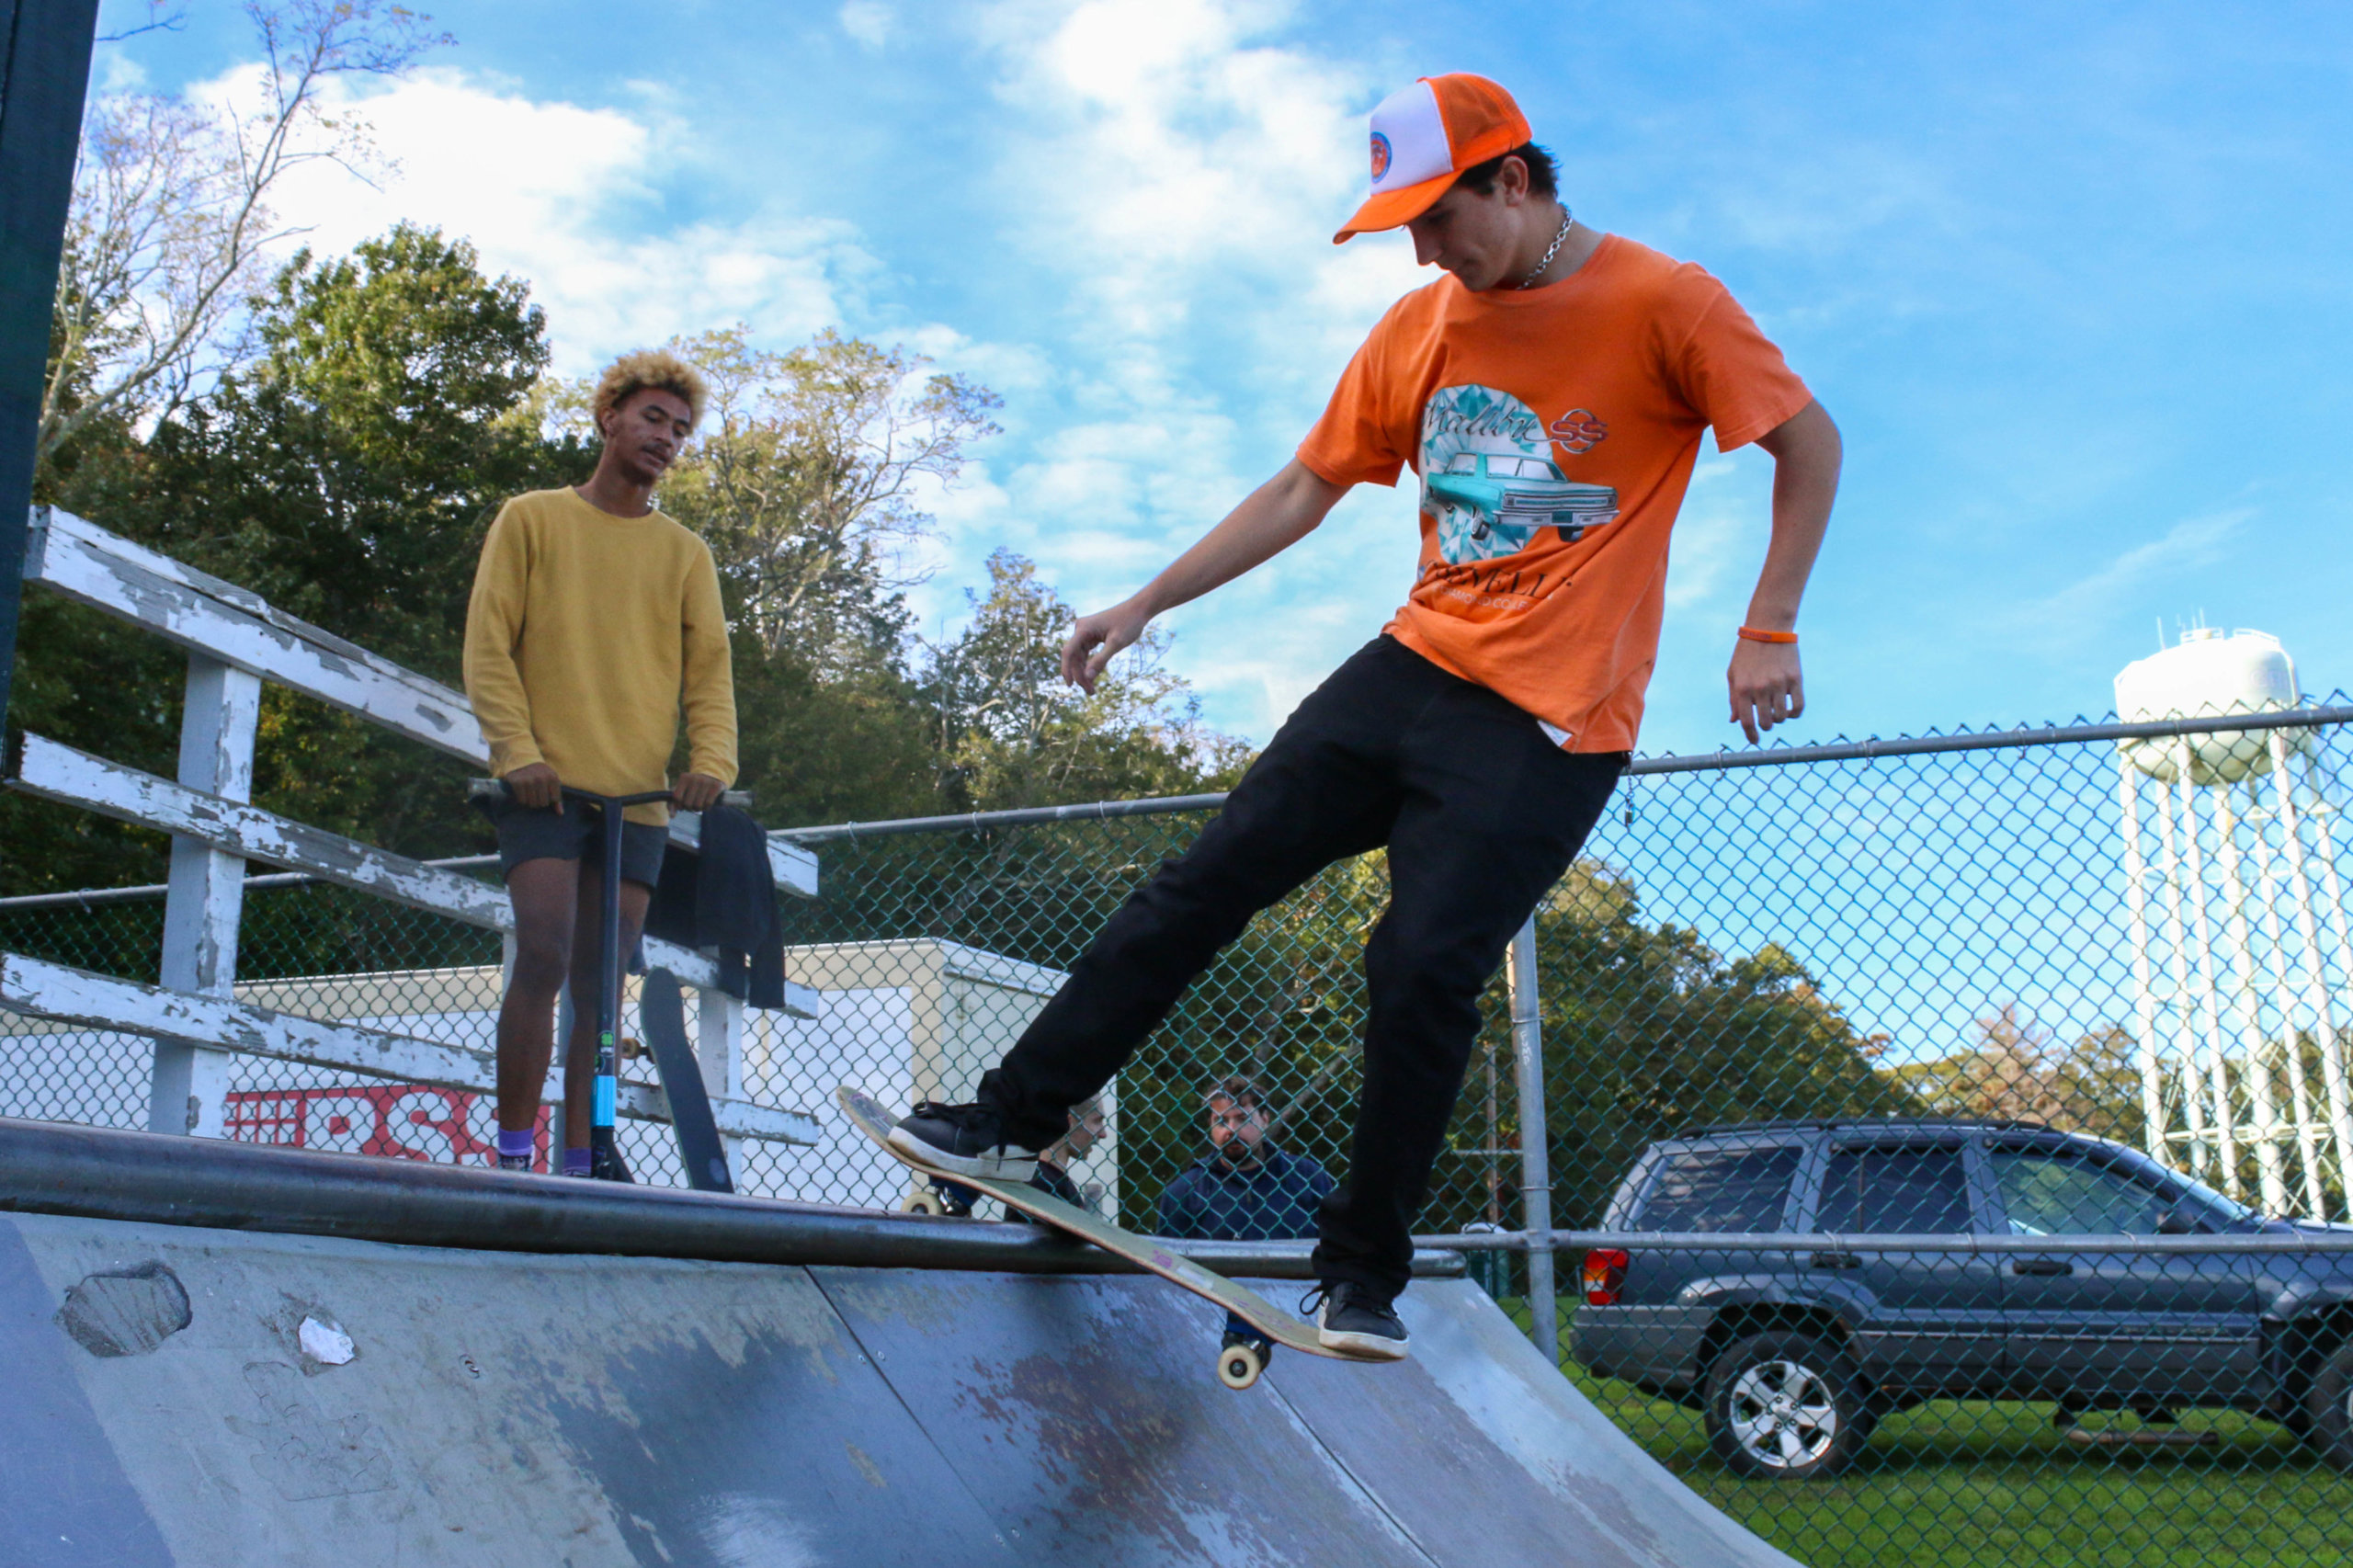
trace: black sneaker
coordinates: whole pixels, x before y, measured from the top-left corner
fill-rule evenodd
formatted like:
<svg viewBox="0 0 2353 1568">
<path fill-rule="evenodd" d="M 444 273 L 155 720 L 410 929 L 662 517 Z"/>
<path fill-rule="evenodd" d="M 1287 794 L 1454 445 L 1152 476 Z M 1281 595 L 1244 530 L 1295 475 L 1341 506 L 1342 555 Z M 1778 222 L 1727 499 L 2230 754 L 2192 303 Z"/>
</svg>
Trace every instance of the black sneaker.
<svg viewBox="0 0 2353 1568">
<path fill-rule="evenodd" d="M 958 1176 L 1021 1183 L 1030 1182 L 1037 1170 L 1037 1152 L 1005 1142 L 995 1109 L 980 1104 L 952 1105 L 926 1101 L 896 1123 L 888 1141 L 928 1167 Z"/>
<path fill-rule="evenodd" d="M 1301 1310 L 1304 1312 L 1313 1306 L 1319 1343 L 1325 1346 L 1387 1358 L 1403 1359 L 1408 1353 L 1408 1332 L 1390 1301 L 1353 1280 L 1328 1283 L 1309 1296 Z"/>
<path fill-rule="evenodd" d="M 534 1157 L 529 1154 L 514 1155 L 500 1154 L 495 1156 L 496 1169 L 528 1172 L 531 1170 Z"/>
</svg>

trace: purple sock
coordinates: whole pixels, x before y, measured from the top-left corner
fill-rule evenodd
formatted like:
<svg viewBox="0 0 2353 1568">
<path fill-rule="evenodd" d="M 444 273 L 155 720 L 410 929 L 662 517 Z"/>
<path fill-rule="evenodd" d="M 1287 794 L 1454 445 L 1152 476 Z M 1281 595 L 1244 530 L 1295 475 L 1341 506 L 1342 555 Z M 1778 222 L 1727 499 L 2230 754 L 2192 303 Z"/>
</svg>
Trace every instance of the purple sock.
<svg viewBox="0 0 2353 1568">
<path fill-rule="evenodd" d="M 568 1176 L 588 1176 L 592 1168 L 592 1151 L 586 1148 L 568 1147 L 563 1151 L 563 1174 Z"/>
<path fill-rule="evenodd" d="M 530 1129 L 515 1131 L 500 1130 L 496 1135 L 497 1153 L 501 1158 L 529 1157 L 535 1153 L 535 1131 Z"/>
</svg>

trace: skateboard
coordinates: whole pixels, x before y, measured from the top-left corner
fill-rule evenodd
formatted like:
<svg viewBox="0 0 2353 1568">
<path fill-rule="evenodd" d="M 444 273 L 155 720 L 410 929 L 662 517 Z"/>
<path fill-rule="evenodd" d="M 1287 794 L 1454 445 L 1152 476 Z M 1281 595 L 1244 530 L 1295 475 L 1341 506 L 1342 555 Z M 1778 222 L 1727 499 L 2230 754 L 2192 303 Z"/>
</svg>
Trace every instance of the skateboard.
<svg viewBox="0 0 2353 1568">
<path fill-rule="evenodd" d="M 835 1096 L 848 1119 L 899 1162 L 931 1177 L 946 1175 L 953 1183 L 988 1195 L 1006 1206 L 1124 1258 L 1246 1321 L 1272 1342 L 1313 1356 L 1349 1361 L 1381 1361 L 1393 1358 L 1322 1346 L 1315 1328 L 1263 1299 L 1257 1293 L 1196 1263 L 1152 1238 L 1138 1236 L 1027 1184 L 941 1172 L 923 1164 L 887 1140 L 896 1118 L 881 1105 L 851 1085 L 843 1085 Z M 1251 1388 L 1266 1366 L 1267 1353 L 1246 1342 L 1221 1347 L 1217 1369 L 1221 1381 L 1236 1390 Z"/>
<path fill-rule="evenodd" d="M 734 1188 L 698 1060 L 687 1038 L 680 983 L 667 969 L 650 968 L 642 977 L 639 1003 L 641 1023 L 666 1098 L 681 1162 L 690 1187 L 696 1190 L 733 1192 Z"/>
</svg>

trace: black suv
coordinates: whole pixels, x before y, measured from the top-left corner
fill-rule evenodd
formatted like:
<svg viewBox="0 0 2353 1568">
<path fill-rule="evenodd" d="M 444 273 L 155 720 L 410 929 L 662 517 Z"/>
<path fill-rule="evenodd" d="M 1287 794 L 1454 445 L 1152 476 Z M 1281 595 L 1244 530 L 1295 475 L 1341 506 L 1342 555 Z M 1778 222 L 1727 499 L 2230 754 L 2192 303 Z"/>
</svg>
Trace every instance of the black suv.
<svg viewBox="0 0 2353 1568">
<path fill-rule="evenodd" d="M 2055 1400 L 2063 1426 L 2082 1409 L 2131 1409 L 2158 1421 L 2183 1406 L 2228 1407 L 2269 1415 L 2308 1437 L 2339 1468 L 2353 1469 L 2353 1253 L 2139 1255 L 2069 1252 L 2065 1235 L 2295 1233 L 2347 1228 L 2268 1220 L 2128 1147 L 2031 1123 L 1954 1120 L 1765 1123 L 1697 1130 L 1651 1145 L 1616 1191 L 1601 1228 L 1624 1232 L 2052 1236 L 2051 1251 L 2000 1254 L 1596 1249 L 1586 1253 L 1572 1354 L 1586 1369 L 1703 1410 L 1714 1449 L 1740 1474 L 1791 1479 L 1828 1475 L 1853 1460 L 1879 1415 L 1935 1397 Z"/>
</svg>

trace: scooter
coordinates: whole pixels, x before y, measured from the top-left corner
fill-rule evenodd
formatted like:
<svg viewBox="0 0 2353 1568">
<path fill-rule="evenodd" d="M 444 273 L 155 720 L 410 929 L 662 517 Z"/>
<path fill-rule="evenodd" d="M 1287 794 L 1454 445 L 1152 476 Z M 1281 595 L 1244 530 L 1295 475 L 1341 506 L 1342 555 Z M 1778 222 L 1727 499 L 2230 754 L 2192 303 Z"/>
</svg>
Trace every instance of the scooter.
<svg viewBox="0 0 2353 1568">
<path fill-rule="evenodd" d="M 617 1148 L 615 1130 L 618 1087 L 619 1025 L 623 987 L 623 956 L 620 951 L 620 876 L 625 808 L 637 804 L 671 801 L 675 797 L 668 789 L 607 797 L 564 785 L 562 796 L 599 811 L 602 854 L 599 923 L 599 985 L 597 1005 L 597 1046 L 591 1101 L 591 1178 L 629 1182 L 633 1180 Z M 506 779 L 478 778 L 470 781 L 469 800 L 496 802 L 512 798 Z M 748 806 L 749 792 L 730 790 L 722 795 L 723 804 Z"/>
</svg>

